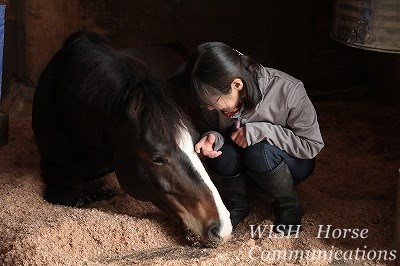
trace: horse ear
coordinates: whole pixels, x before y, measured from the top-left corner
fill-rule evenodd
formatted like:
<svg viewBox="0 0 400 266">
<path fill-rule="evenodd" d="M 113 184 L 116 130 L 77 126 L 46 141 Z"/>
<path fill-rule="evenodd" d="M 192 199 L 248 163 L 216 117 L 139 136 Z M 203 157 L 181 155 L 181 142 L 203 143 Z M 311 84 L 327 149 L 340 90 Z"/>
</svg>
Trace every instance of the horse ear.
<svg viewBox="0 0 400 266">
<path fill-rule="evenodd" d="M 129 103 L 128 103 L 126 112 L 130 118 L 138 119 L 144 108 L 144 95 L 142 90 L 135 89 L 131 94 L 129 98 Z"/>
</svg>

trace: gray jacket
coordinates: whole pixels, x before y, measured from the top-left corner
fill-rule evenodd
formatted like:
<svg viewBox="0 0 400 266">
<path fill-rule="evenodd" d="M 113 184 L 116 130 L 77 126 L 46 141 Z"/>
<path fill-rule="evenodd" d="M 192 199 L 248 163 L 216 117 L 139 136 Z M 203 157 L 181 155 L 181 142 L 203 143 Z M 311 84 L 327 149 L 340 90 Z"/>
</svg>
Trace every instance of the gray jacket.
<svg viewBox="0 0 400 266">
<path fill-rule="evenodd" d="M 261 67 L 259 75 L 259 85 L 262 95 L 262 99 L 256 107 L 250 110 L 245 109 L 240 118 L 240 124 L 245 127 L 247 143 L 251 145 L 262 141 L 266 141 L 293 156 L 302 159 L 310 159 L 315 157 L 320 151 L 324 145 L 317 119 L 317 115 L 314 107 L 307 95 L 304 86 L 302 82 L 281 71 L 270 68 Z M 215 150 L 220 149 L 224 142 L 224 136 L 229 137 L 235 126 L 235 119 L 225 117 L 221 111 L 205 111 L 203 114 L 203 119 L 200 130 L 203 132 L 208 131 L 202 135 L 212 133 L 216 135 Z"/>
</svg>

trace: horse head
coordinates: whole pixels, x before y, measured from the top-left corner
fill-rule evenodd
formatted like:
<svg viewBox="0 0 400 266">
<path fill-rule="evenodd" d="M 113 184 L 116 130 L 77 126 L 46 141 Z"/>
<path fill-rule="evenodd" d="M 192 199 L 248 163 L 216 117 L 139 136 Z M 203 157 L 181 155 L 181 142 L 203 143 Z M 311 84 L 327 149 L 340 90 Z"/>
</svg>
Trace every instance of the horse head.
<svg viewBox="0 0 400 266">
<path fill-rule="evenodd" d="M 176 106 L 162 83 L 145 80 L 133 85 L 126 110 L 126 116 L 120 124 L 115 128 L 114 145 L 114 158 L 117 177 L 124 190 L 136 199 L 150 201 L 161 209 L 177 218 L 204 244 L 208 245 L 222 242 L 230 236 L 232 229 L 229 214 L 209 176 L 194 149 L 194 141 L 198 137 L 189 121 Z"/>
</svg>

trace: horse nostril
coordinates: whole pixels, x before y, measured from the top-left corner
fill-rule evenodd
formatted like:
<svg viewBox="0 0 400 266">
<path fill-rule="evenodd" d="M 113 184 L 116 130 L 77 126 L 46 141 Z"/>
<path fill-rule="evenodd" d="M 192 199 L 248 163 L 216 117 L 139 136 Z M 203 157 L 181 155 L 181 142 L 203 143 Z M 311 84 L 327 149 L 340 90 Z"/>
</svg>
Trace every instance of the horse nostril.
<svg viewBox="0 0 400 266">
<path fill-rule="evenodd" d="M 219 224 L 213 224 L 209 227 L 208 232 L 208 237 L 211 242 L 213 242 L 217 243 L 221 241 L 221 237 L 219 235 Z"/>
</svg>

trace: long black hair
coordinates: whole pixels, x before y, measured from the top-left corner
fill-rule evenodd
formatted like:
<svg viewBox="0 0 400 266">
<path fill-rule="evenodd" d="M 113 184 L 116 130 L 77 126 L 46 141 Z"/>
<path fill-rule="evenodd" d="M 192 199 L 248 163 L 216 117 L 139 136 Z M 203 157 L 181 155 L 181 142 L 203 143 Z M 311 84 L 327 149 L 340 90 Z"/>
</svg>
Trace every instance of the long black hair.
<svg viewBox="0 0 400 266">
<path fill-rule="evenodd" d="M 55 70 L 57 76 L 53 85 L 55 91 L 62 102 L 65 95 L 71 95 L 89 107 L 97 113 L 114 118 L 121 115 L 137 120 L 142 128 L 146 128 L 155 135 L 158 140 L 164 143 L 176 142 L 176 138 L 179 134 L 181 129 L 185 127 L 192 130 L 187 118 L 176 104 L 165 82 L 156 79 L 150 76 L 146 65 L 137 58 L 113 48 L 101 37 L 95 33 L 84 31 L 79 31 L 71 35 L 66 39 L 62 48 L 53 58 L 51 63 L 47 68 Z"/>
<path fill-rule="evenodd" d="M 123 110 L 129 100 L 130 94 L 135 85 L 142 80 L 145 75 L 143 71 L 139 71 L 137 64 L 129 64 L 127 58 L 120 54 L 107 43 L 105 39 L 94 33 L 85 31 L 78 31 L 69 36 L 65 41 L 61 50 L 57 53 L 52 61 L 59 65 L 56 82 L 55 86 L 65 88 L 65 91 L 70 93 L 93 108 L 105 114 L 111 114 Z"/>
<path fill-rule="evenodd" d="M 190 89 L 195 101 L 201 106 L 213 106 L 215 103 L 215 98 L 224 94 L 229 94 L 231 91 L 231 83 L 236 78 L 241 79 L 244 85 L 245 95 L 242 100 L 245 108 L 252 108 L 256 106 L 261 99 L 261 93 L 258 84 L 258 71 L 260 67 L 251 57 L 244 55 L 225 44 L 220 42 L 207 42 L 197 46 L 190 58 L 186 67 L 186 72 Z"/>
</svg>

